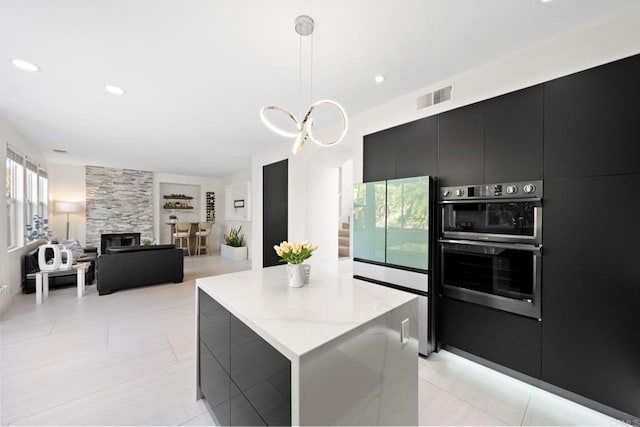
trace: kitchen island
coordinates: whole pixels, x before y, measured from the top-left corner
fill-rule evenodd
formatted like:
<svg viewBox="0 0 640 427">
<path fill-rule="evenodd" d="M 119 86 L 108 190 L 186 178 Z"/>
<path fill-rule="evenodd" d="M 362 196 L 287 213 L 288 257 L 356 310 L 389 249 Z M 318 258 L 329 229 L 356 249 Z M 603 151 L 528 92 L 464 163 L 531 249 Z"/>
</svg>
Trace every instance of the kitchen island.
<svg viewBox="0 0 640 427">
<path fill-rule="evenodd" d="M 418 300 L 414 295 L 354 279 L 349 274 L 341 275 L 312 270 L 310 283 L 301 288 L 288 288 L 286 265 L 198 279 L 196 299 L 196 399 L 205 398 L 216 420 L 223 425 L 414 425 L 418 423 Z"/>
</svg>

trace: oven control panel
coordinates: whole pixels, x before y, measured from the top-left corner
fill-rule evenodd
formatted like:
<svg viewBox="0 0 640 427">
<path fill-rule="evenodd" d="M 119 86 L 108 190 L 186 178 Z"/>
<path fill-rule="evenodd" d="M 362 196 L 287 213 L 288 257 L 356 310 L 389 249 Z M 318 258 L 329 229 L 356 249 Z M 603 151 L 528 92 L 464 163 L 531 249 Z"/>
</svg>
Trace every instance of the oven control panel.
<svg viewBox="0 0 640 427">
<path fill-rule="evenodd" d="M 458 186 L 450 187 L 442 187 L 440 192 L 441 200 L 455 200 L 478 199 L 494 199 L 498 198 L 502 199 L 515 198 L 541 198 L 543 194 L 543 181 L 538 181 L 490 184 Z"/>
</svg>

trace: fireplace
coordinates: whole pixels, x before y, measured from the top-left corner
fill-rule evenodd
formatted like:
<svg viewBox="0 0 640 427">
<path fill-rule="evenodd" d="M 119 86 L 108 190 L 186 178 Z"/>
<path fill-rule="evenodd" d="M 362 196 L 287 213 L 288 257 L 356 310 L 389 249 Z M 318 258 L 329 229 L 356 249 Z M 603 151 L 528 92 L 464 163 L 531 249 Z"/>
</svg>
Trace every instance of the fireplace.
<svg viewBox="0 0 640 427">
<path fill-rule="evenodd" d="M 117 246 L 117 247 L 128 246 L 136 246 L 140 245 L 140 233 L 113 233 L 111 234 L 101 234 L 101 254 L 104 254 L 107 248 Z"/>
</svg>

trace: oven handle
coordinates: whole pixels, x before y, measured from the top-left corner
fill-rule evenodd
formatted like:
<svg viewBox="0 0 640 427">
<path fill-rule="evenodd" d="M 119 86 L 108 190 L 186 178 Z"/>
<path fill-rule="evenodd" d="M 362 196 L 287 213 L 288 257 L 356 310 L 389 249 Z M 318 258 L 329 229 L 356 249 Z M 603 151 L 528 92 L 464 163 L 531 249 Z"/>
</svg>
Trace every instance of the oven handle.
<svg viewBox="0 0 640 427">
<path fill-rule="evenodd" d="M 455 204 L 488 203 L 496 203 L 527 202 L 541 202 L 543 198 L 537 197 L 533 198 L 516 198 L 512 199 L 504 198 L 493 198 L 489 199 L 483 198 L 470 199 L 460 200 L 446 200 L 437 202 L 440 204 Z"/>
<path fill-rule="evenodd" d="M 490 247 L 519 250 L 530 251 L 536 253 L 541 253 L 542 245 L 537 246 L 535 245 L 520 244 L 514 243 L 499 243 L 479 241 L 462 240 L 440 239 L 439 238 L 438 243 L 445 243 L 476 246 Z"/>
</svg>

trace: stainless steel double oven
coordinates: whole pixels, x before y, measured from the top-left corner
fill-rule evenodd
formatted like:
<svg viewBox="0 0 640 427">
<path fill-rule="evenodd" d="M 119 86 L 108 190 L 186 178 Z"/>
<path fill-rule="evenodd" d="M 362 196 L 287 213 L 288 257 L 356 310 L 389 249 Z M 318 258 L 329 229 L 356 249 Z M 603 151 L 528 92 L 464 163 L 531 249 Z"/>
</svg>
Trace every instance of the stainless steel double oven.
<svg viewBox="0 0 640 427">
<path fill-rule="evenodd" d="M 448 187 L 441 187 L 442 226 L 440 243 L 441 278 L 442 292 L 445 296 L 502 310 L 537 319 L 541 319 L 542 222 L 542 204 L 543 186 L 542 181 Z"/>
</svg>

